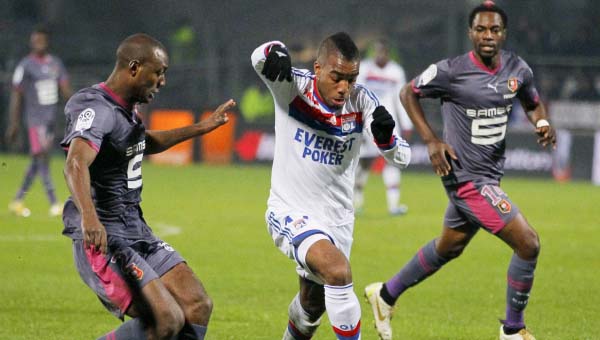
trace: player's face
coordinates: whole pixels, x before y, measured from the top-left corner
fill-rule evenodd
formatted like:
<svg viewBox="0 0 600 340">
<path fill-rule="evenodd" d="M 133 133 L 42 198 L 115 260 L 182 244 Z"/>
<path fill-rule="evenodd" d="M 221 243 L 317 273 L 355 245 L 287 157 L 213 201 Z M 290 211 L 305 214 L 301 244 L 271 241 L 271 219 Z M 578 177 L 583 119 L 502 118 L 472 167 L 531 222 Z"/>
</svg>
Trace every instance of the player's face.
<svg viewBox="0 0 600 340">
<path fill-rule="evenodd" d="M 168 67 L 168 56 L 162 49 L 156 48 L 153 53 L 153 56 L 147 62 L 140 66 L 137 82 L 138 85 L 135 97 L 135 101 L 141 103 L 148 103 L 153 100 L 161 87 L 166 85 L 166 76 L 165 74 Z"/>
<path fill-rule="evenodd" d="M 377 43 L 375 46 L 375 61 L 378 66 L 383 67 L 388 63 L 389 59 L 389 51 L 387 47 L 381 43 Z"/>
<path fill-rule="evenodd" d="M 475 53 L 483 59 L 490 59 L 495 57 L 499 51 L 506 38 L 506 31 L 500 15 L 494 12 L 478 12 L 474 18 L 472 26 L 469 30 L 469 37 L 473 44 Z"/>
<path fill-rule="evenodd" d="M 331 53 L 320 63 L 318 59 L 314 65 L 318 92 L 321 97 L 327 106 L 337 109 L 342 107 L 347 99 L 359 73 L 359 61 L 350 61 L 346 60 L 338 53 Z"/>
<path fill-rule="evenodd" d="M 48 35 L 44 33 L 38 32 L 33 32 L 30 37 L 30 47 L 32 52 L 37 55 L 43 55 L 47 52 L 49 44 L 49 42 Z"/>
</svg>

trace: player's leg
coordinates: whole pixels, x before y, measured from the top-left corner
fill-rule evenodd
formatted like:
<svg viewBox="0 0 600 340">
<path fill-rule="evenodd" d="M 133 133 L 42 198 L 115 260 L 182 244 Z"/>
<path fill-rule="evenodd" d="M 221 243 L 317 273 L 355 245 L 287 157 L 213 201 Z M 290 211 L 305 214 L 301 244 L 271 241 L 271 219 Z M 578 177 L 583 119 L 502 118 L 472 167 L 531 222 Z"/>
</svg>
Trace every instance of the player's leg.
<svg viewBox="0 0 600 340">
<path fill-rule="evenodd" d="M 182 340 L 204 339 L 212 310 L 212 302 L 205 290 L 201 282 L 185 262 L 181 262 L 161 276 L 161 280 L 182 309 L 185 317 L 185 325 L 178 337 Z"/>
<path fill-rule="evenodd" d="M 99 339 L 169 339 L 178 334 L 184 324 L 184 316 L 182 310 L 154 271 L 136 251 L 129 247 L 134 242 L 126 240 L 109 237 L 109 252 L 104 255 L 90 248 L 84 248 L 83 240 L 75 240 L 72 245 L 77 269 L 82 279 L 97 295 L 106 308 L 116 316 L 122 319 L 126 314 L 133 318 Z"/>
<path fill-rule="evenodd" d="M 330 322 L 338 339 L 360 339 L 360 326 L 361 312 L 358 299 L 353 290 L 352 275 L 349 262 L 345 254 L 332 243 L 330 239 L 321 234 L 315 234 L 308 237 L 298 245 L 299 263 L 305 264 L 311 272 L 319 278 L 324 284 L 324 295 L 325 305 Z"/>
<path fill-rule="evenodd" d="M 359 158 L 359 163 L 356 169 L 355 173 L 354 196 L 354 206 L 355 210 L 360 212 L 363 208 L 364 204 L 364 188 L 367 182 L 371 168 L 374 158 Z"/>
<path fill-rule="evenodd" d="M 506 335 L 516 334 L 525 328 L 524 315 L 524 311 L 528 302 L 534 279 L 534 273 L 540 248 L 539 238 L 536 232 L 528 223 L 522 214 L 518 213 L 497 235 L 512 248 L 514 252 L 509 265 L 507 278 L 506 315 L 506 320 L 503 321 L 503 333 Z"/>
<path fill-rule="evenodd" d="M 22 216 L 26 217 L 30 215 L 29 209 L 25 206 L 24 201 L 25 196 L 29 190 L 38 171 L 38 166 L 39 162 L 37 156 L 32 156 L 31 161 L 25 173 L 22 183 L 13 200 L 9 206 L 9 210 L 18 216 Z"/>
<path fill-rule="evenodd" d="M 450 202 L 446 211 L 444 228 L 439 238 L 432 240 L 422 247 L 400 271 L 385 283 L 378 282 L 368 285 L 365 289 L 365 295 L 373 310 L 376 328 L 381 339 L 388 340 L 392 338 L 392 332 L 390 321 L 392 317 L 393 307 L 402 293 L 409 288 L 419 283 L 434 273 L 449 261 L 459 256 L 479 229 L 467 222 L 459 212 L 454 204 Z"/>
<path fill-rule="evenodd" d="M 404 204 L 400 204 L 401 190 L 401 170 L 391 165 L 386 163 L 383 169 L 382 173 L 383 181 L 385 186 L 388 211 L 391 215 L 402 215 L 408 213 L 408 207 Z"/>
<path fill-rule="evenodd" d="M 290 304 L 288 309 L 289 317 L 288 326 L 284 333 L 283 340 L 298 340 L 311 339 L 319 326 L 321 321 L 321 317 L 325 311 L 324 287 L 322 285 L 301 277 L 299 277 L 300 291 L 294 298 Z"/>
<path fill-rule="evenodd" d="M 52 150 L 52 144 L 54 137 L 50 127 L 45 126 L 41 126 L 36 128 L 37 133 L 40 146 L 37 155 L 39 158 L 39 171 L 50 205 L 49 214 L 52 216 L 57 216 L 62 214 L 62 207 L 58 202 L 55 193 L 55 189 L 51 178 L 50 167 L 50 154 Z"/>
</svg>

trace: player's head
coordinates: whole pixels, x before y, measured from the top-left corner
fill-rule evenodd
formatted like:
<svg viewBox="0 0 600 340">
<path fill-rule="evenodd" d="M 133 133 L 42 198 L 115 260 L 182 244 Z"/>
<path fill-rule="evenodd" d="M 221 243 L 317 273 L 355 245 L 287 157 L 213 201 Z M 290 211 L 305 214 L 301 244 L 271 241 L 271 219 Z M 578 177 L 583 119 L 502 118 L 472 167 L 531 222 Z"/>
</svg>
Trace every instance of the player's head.
<svg viewBox="0 0 600 340">
<path fill-rule="evenodd" d="M 343 106 L 357 77 L 359 72 L 360 54 L 356 45 L 347 33 L 343 32 L 339 32 L 326 38 L 321 42 L 314 65 L 317 87 L 318 92 L 325 104 L 333 108 L 339 108 Z"/>
<path fill-rule="evenodd" d="M 384 67 L 389 61 L 390 60 L 389 55 L 389 49 L 387 41 L 383 40 L 384 39 L 379 39 L 373 43 L 374 60 L 376 64 L 380 67 Z"/>
<path fill-rule="evenodd" d="M 50 37 L 49 31 L 47 27 L 43 25 L 37 25 L 32 31 L 30 37 L 30 41 L 29 41 L 31 52 L 36 55 L 41 56 L 45 55 L 48 51 L 49 45 L 49 35 Z"/>
<path fill-rule="evenodd" d="M 487 0 L 472 10 L 469 16 L 469 37 L 473 44 L 475 53 L 479 55 L 482 59 L 490 59 L 495 57 L 499 51 L 506 38 L 507 17 L 505 12 L 500 8 L 491 0 Z"/>
<path fill-rule="evenodd" d="M 147 34 L 140 33 L 129 36 L 119 44 L 116 55 L 117 59 L 115 68 L 117 72 L 121 72 L 125 74 L 132 102 L 147 103 L 152 100 L 161 87 L 166 84 L 165 73 L 168 67 L 168 56 L 165 47 L 157 40 Z"/>
</svg>

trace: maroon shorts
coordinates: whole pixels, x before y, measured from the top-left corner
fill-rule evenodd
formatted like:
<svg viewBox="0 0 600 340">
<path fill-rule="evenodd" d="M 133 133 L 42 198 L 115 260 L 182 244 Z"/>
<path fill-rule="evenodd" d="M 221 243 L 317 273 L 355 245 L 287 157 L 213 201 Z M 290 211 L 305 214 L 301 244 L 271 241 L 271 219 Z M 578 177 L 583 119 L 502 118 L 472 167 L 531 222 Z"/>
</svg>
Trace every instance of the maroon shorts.
<svg viewBox="0 0 600 340">
<path fill-rule="evenodd" d="M 42 125 L 36 126 L 29 127 L 28 132 L 30 151 L 31 155 L 36 155 L 47 152 L 51 149 L 54 138 L 52 130 L 47 126 Z"/>
<path fill-rule="evenodd" d="M 168 244 L 156 237 L 140 240 L 131 240 L 113 236 L 109 236 L 108 242 L 109 250 L 107 254 L 103 255 L 98 251 L 93 251 L 89 248 L 85 248 L 82 240 L 73 240 L 73 252 L 77 269 L 82 279 L 96 294 L 105 307 L 116 316 L 122 319 L 125 313 L 131 304 L 135 292 L 140 290 L 151 281 L 159 278 L 179 263 L 184 262 L 183 258 Z"/>
<path fill-rule="evenodd" d="M 449 201 L 444 218 L 444 225 L 451 228 L 455 228 L 468 223 L 477 227 L 481 227 L 494 234 L 498 233 L 501 230 L 519 213 L 519 209 L 508 197 L 497 184 L 488 182 L 478 183 L 475 181 L 468 182 L 445 186 Z"/>
</svg>

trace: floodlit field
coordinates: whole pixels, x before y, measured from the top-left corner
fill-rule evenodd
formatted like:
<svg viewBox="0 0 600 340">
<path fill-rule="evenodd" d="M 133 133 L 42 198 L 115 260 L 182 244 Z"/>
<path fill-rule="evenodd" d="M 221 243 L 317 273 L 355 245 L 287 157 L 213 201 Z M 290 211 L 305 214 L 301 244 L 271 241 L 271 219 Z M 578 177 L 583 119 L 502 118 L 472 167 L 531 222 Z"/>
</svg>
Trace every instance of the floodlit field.
<svg viewBox="0 0 600 340">
<path fill-rule="evenodd" d="M 162 167 L 144 163 L 144 189 L 142 206 L 149 225 L 183 255 L 204 283 L 215 304 L 207 339 L 280 339 L 287 321 L 287 305 L 298 289 L 294 265 L 274 247 L 266 231 L 264 213 L 269 187 L 270 168 L 265 166 L 215 167 L 208 166 Z M 0 339 L 93 339 L 118 326 L 120 322 L 106 311 L 80 279 L 73 265 L 70 241 L 61 235 L 61 219 L 47 217 L 48 204 L 38 179 L 26 200 L 33 213 L 30 218 L 17 218 L 9 214 L 6 208 L 20 183 L 27 158 L 0 154 Z M 583 340 L 600 339 L 599 249 L 600 235 L 600 189 L 588 183 L 557 184 L 549 180 L 525 179 L 507 177 L 502 186 L 541 235 L 542 251 L 526 319 L 529 326 L 539 340 Z M 506 270 L 511 253 L 508 247 L 487 233 L 481 231 L 461 258 L 450 263 L 437 274 L 402 296 L 393 323 L 396 340 L 497 340 L 498 319 L 504 317 Z M 438 234 L 446 204 L 445 195 L 439 181 L 431 174 L 404 172 L 402 197 L 411 209 L 405 217 L 388 217 L 385 212 L 385 198 L 380 176 L 373 176 L 367 187 L 365 213 L 357 218 L 352 261 L 355 288 L 363 308 L 363 340 L 377 339 L 370 310 L 361 296 L 365 284 L 390 277 L 425 243 Z M 64 199 L 67 193 L 62 174 L 62 157 L 53 159 L 52 168 L 59 198 Z M 334 339 L 331 328 L 326 318 L 314 339 Z"/>
</svg>

